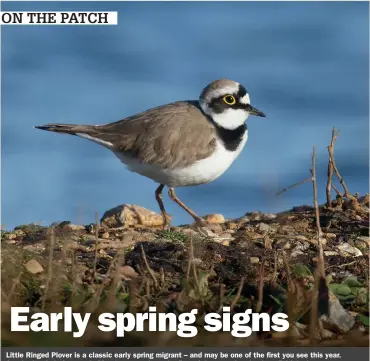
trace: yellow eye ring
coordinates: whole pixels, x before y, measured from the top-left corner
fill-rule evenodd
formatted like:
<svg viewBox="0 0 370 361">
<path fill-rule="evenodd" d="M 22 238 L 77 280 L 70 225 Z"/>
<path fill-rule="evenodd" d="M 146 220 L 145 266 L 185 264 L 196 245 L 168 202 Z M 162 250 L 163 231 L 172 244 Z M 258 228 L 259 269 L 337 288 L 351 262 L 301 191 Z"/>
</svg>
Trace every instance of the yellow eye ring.
<svg viewBox="0 0 370 361">
<path fill-rule="evenodd" d="M 234 105 L 236 102 L 236 100 L 234 96 L 232 95 L 227 95 L 223 97 L 223 101 L 228 105 Z"/>
</svg>

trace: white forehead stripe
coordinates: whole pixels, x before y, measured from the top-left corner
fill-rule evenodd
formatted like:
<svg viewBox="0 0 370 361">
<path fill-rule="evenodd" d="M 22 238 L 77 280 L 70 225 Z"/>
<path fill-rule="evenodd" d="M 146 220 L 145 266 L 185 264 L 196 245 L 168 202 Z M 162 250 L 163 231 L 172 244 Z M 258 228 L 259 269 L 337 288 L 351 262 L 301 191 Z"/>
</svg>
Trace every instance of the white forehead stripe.
<svg viewBox="0 0 370 361">
<path fill-rule="evenodd" d="M 243 104 L 250 104 L 250 98 L 248 93 L 245 95 L 241 98 L 240 97 L 240 102 Z"/>
<path fill-rule="evenodd" d="M 211 97 L 213 98 L 217 98 L 221 96 L 229 94 L 233 94 L 238 91 L 238 85 L 234 86 L 231 86 L 223 87 L 219 89 L 212 90 L 210 93 Z"/>
</svg>

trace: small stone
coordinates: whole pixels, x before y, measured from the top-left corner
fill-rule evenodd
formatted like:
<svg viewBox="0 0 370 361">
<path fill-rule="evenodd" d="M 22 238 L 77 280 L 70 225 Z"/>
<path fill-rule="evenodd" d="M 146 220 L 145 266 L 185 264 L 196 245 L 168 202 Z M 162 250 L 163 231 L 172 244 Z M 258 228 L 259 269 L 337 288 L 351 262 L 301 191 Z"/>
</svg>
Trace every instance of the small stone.
<svg viewBox="0 0 370 361">
<path fill-rule="evenodd" d="M 332 251 L 324 251 L 324 255 L 327 256 L 335 256 L 339 255 L 338 252 Z"/>
<path fill-rule="evenodd" d="M 109 236 L 109 232 L 104 232 L 101 236 L 102 239 L 108 239 L 110 235 Z"/>
<path fill-rule="evenodd" d="M 196 258 L 195 259 L 194 257 L 193 262 L 196 266 L 199 266 L 203 264 L 204 263 L 202 259 Z"/>
<path fill-rule="evenodd" d="M 326 245 L 327 243 L 327 239 L 325 238 L 321 238 L 321 241 L 322 245 Z M 317 245 L 318 245 L 318 241 L 315 239 L 313 239 L 309 242 L 313 243 L 312 242 L 316 244 Z"/>
<path fill-rule="evenodd" d="M 267 213 L 263 215 L 263 216 L 265 220 L 269 220 L 276 219 L 277 215 L 272 213 Z"/>
<path fill-rule="evenodd" d="M 294 237 L 294 240 L 298 241 L 302 241 L 303 242 L 308 241 L 307 237 L 306 237 L 302 235 L 298 235 Z"/>
<path fill-rule="evenodd" d="M 356 257 L 362 256 L 364 254 L 357 248 L 352 246 L 347 243 L 342 243 L 344 244 L 337 245 L 336 247 L 341 253 L 345 255 L 346 254 Z"/>
<path fill-rule="evenodd" d="M 358 215 L 355 216 L 356 220 L 357 220 L 361 221 L 362 219 L 362 217 Z"/>
<path fill-rule="evenodd" d="M 24 231 L 19 229 L 15 229 L 17 230 L 14 230 L 15 235 L 18 237 L 24 237 L 26 235 Z"/>
<path fill-rule="evenodd" d="M 265 232 L 269 231 L 270 227 L 268 224 L 264 223 L 259 223 L 257 227 L 257 229 L 261 232 Z"/>
<path fill-rule="evenodd" d="M 336 234 L 332 233 L 327 233 L 325 234 L 326 238 L 331 239 L 336 239 Z"/>
<path fill-rule="evenodd" d="M 234 222 L 229 222 L 231 223 L 227 223 L 227 228 L 231 230 L 236 230 L 238 228 L 238 224 Z"/>
<path fill-rule="evenodd" d="M 211 223 L 207 226 L 211 229 L 211 231 L 217 234 L 221 233 L 222 231 L 223 233 L 223 229 L 221 225 L 217 223 Z"/>
<path fill-rule="evenodd" d="M 85 230 L 85 226 L 81 225 L 77 225 L 70 223 L 65 226 L 73 231 L 80 231 Z"/>
<path fill-rule="evenodd" d="M 227 240 L 232 240 L 234 237 L 228 232 L 224 232 L 220 234 L 219 237 L 219 238 Z"/>
<path fill-rule="evenodd" d="M 204 218 L 206 221 L 212 224 L 221 224 L 225 223 L 225 219 L 223 215 L 221 214 L 208 214 L 210 215 L 206 215 Z"/>
<path fill-rule="evenodd" d="M 10 240 L 14 240 L 18 237 L 17 236 L 15 233 L 11 233 L 7 235 L 7 239 Z"/>
<path fill-rule="evenodd" d="M 133 245 L 135 243 L 134 239 L 134 235 L 130 234 L 125 234 L 121 239 L 121 241 L 124 245 L 128 247 L 129 246 Z"/>
<path fill-rule="evenodd" d="M 242 217 L 238 219 L 237 220 L 239 224 L 248 223 L 250 223 L 250 218 L 247 217 L 247 216 L 243 216 L 245 217 Z"/>
<path fill-rule="evenodd" d="M 250 262 L 253 264 L 258 264 L 260 261 L 259 257 L 250 257 Z"/>
<path fill-rule="evenodd" d="M 254 221 L 260 221 L 262 218 L 262 216 L 260 212 L 254 212 L 250 213 L 246 213 L 245 216 L 249 216 L 250 219 Z"/>
<path fill-rule="evenodd" d="M 211 230 L 207 227 L 201 227 L 199 231 L 204 235 L 212 238 L 217 238 L 217 235 Z"/>
<path fill-rule="evenodd" d="M 222 243 L 222 245 L 227 246 L 229 246 L 230 245 L 230 241 L 228 240 L 223 240 Z"/>
<path fill-rule="evenodd" d="M 236 233 L 236 237 L 244 237 L 249 240 L 261 239 L 264 237 L 259 234 L 259 233 L 251 231 L 241 230 Z"/>
<path fill-rule="evenodd" d="M 143 207 L 135 205 L 128 204 L 124 204 L 111 209 L 106 212 L 103 216 L 101 220 L 101 225 L 108 228 L 129 227 L 156 227 L 163 226 L 163 220 L 162 215 L 149 210 Z"/>
<path fill-rule="evenodd" d="M 294 249 L 291 253 L 291 255 L 289 255 L 293 258 L 294 258 L 300 255 L 304 254 L 304 252 L 303 252 L 298 249 Z"/>
<path fill-rule="evenodd" d="M 33 259 L 29 261 L 25 264 L 26 269 L 30 272 L 30 273 L 35 274 L 43 272 L 43 268 L 40 264 L 40 263 Z"/>
<path fill-rule="evenodd" d="M 134 278 L 136 278 L 140 275 L 130 266 L 126 265 L 121 267 L 121 273 L 126 277 L 133 279 Z"/>
<path fill-rule="evenodd" d="M 306 242 L 300 242 L 299 244 L 298 242 L 294 248 L 296 250 L 302 251 L 306 251 L 310 246 L 310 244 Z"/>
<path fill-rule="evenodd" d="M 329 290 L 329 316 L 324 315 L 320 318 L 322 321 L 325 328 L 328 329 L 338 331 L 341 333 L 345 333 L 351 329 L 355 323 L 354 319 L 343 307 L 338 299 L 333 292 Z"/>
<path fill-rule="evenodd" d="M 283 249 L 285 250 L 290 249 L 291 245 L 289 241 L 290 240 L 284 239 L 280 239 L 274 242 L 274 248 L 279 249 Z"/>
<path fill-rule="evenodd" d="M 358 246 L 362 247 L 366 246 L 370 247 L 370 237 L 362 236 L 361 237 L 357 237 L 355 241 L 355 245 Z"/>
<path fill-rule="evenodd" d="M 199 235 L 198 232 L 197 233 L 194 229 L 188 228 L 183 228 L 182 227 L 181 232 L 184 234 L 189 237 L 195 237 Z"/>
</svg>

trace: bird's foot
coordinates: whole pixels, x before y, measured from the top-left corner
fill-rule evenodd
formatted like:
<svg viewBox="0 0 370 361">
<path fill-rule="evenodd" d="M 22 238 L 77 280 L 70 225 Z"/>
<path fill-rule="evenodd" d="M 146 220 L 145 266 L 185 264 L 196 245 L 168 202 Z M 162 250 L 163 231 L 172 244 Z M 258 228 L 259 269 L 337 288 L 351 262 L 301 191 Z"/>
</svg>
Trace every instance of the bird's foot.
<svg viewBox="0 0 370 361">
<path fill-rule="evenodd" d="M 216 237 L 216 235 L 213 231 L 212 226 L 213 225 L 200 217 L 196 218 L 195 217 L 195 221 L 192 226 L 192 227 L 200 233 L 208 237 Z"/>
<path fill-rule="evenodd" d="M 166 213 L 164 214 L 162 214 L 163 222 L 162 228 L 163 230 L 167 230 L 170 229 L 171 225 L 172 217 Z"/>
</svg>

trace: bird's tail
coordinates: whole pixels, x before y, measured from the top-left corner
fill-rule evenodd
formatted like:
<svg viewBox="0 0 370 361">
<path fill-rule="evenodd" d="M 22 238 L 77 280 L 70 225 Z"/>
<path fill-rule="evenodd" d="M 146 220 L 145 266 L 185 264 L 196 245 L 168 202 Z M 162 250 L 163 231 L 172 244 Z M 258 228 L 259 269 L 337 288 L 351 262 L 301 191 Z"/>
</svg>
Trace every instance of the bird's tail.
<svg viewBox="0 0 370 361">
<path fill-rule="evenodd" d="M 87 133 L 93 129 L 94 129 L 94 126 L 84 125 L 64 124 L 59 124 L 55 123 L 57 124 L 47 124 L 39 126 L 34 126 L 34 128 L 54 132 L 75 135 L 78 133 Z"/>
</svg>

